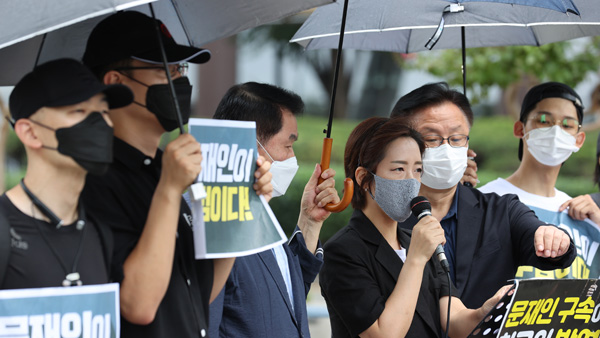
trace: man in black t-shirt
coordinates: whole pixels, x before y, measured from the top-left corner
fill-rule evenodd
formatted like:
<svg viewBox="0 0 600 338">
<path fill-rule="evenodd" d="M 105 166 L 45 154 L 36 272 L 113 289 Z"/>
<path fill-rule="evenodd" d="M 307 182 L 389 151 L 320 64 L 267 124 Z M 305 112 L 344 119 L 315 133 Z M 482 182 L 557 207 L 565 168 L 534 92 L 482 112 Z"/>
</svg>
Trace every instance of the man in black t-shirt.
<svg viewBox="0 0 600 338">
<path fill-rule="evenodd" d="M 7 245 L 0 245 L 0 261 L 8 263 L 0 266 L 1 288 L 6 289 L 97 284 L 109 282 L 108 268 L 112 244 L 110 233 L 87 216 L 78 200 L 87 174 L 103 174 L 112 160 L 112 123 L 107 114 L 108 108 L 117 108 L 130 104 L 133 98 L 131 91 L 123 85 L 106 86 L 100 83 L 86 67 L 77 61 L 69 59 L 59 59 L 39 66 L 21 80 L 12 91 L 9 104 L 15 132 L 25 147 L 27 158 L 27 171 L 21 183 L 0 196 L 0 214 L 6 219 L 0 223 L 1 236 Z"/>
<path fill-rule="evenodd" d="M 210 59 L 209 51 L 177 44 L 162 23 L 138 12 L 121 12 L 110 16 L 96 26 L 89 37 L 83 60 L 105 84 L 126 84 L 134 93 L 134 104 L 110 111 L 115 127 L 114 162 L 105 176 L 88 179 L 83 194 L 84 203 L 96 217 L 110 226 L 115 239 L 115 251 L 113 259 L 114 277 L 120 284 L 121 316 L 121 337 L 203 337 L 207 335 L 208 303 L 221 291 L 233 264 L 233 259 L 195 261 L 192 235 L 190 211 L 181 195 L 200 173 L 202 156 L 200 144 L 189 134 L 182 134 L 167 145 L 164 152 L 158 148 L 162 134 L 177 128 L 178 124 L 168 88 L 168 77 L 163 66 L 154 24 L 159 25 L 169 66 L 169 72 L 173 82 L 185 124 L 189 118 L 191 86 L 185 75 L 187 62 L 204 63 Z M 270 195 L 272 189 L 268 163 L 259 158 L 255 190 Z"/>
</svg>

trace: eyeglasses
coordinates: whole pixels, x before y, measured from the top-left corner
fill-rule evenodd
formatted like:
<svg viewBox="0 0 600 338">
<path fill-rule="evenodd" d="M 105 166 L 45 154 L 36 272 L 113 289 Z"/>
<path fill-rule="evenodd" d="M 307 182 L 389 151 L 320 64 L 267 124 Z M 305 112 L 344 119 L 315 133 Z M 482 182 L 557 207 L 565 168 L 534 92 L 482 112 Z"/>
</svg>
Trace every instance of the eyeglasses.
<svg viewBox="0 0 600 338">
<path fill-rule="evenodd" d="M 173 64 L 168 66 L 171 77 L 180 76 L 187 76 L 189 68 L 189 63 L 181 63 L 179 64 Z M 148 70 L 152 69 L 157 70 L 164 70 L 164 66 L 142 66 L 138 67 L 133 66 L 129 67 L 120 67 L 113 69 L 118 71 L 121 70 Z"/>
<path fill-rule="evenodd" d="M 467 145 L 469 139 L 468 135 L 461 134 L 457 134 L 449 136 L 450 137 L 445 138 L 439 135 L 431 134 L 433 135 L 424 135 L 423 138 L 426 146 L 430 148 L 434 148 L 442 145 L 444 143 L 445 139 L 451 147 L 463 147 Z"/>
<path fill-rule="evenodd" d="M 533 122 L 533 126 L 536 128 L 548 128 L 559 124 L 561 128 L 567 132 L 574 134 L 578 132 L 581 126 L 576 119 L 572 118 L 565 118 L 561 120 L 557 120 L 550 114 L 540 114 L 528 120 Z"/>
</svg>

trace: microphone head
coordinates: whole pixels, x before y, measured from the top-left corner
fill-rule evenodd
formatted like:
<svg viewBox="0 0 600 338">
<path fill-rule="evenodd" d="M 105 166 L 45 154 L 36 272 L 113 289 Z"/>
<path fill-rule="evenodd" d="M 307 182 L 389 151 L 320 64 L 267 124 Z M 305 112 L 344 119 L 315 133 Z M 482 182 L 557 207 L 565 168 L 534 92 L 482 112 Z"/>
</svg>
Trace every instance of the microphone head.
<svg viewBox="0 0 600 338">
<path fill-rule="evenodd" d="M 428 211 L 429 216 L 431 213 L 431 205 L 427 198 L 422 196 L 417 196 L 411 200 L 410 206 L 412 211 L 413 215 L 419 219 L 424 216 L 422 212 Z"/>
</svg>

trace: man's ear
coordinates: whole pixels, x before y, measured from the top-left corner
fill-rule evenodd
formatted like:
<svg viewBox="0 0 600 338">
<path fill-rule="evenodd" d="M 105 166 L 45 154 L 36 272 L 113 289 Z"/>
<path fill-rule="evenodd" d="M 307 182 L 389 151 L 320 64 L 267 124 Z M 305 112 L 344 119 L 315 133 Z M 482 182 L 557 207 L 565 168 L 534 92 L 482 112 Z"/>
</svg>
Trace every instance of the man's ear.
<svg viewBox="0 0 600 338">
<path fill-rule="evenodd" d="M 524 137 L 524 127 L 525 129 L 524 123 L 520 121 L 516 121 L 513 126 L 513 132 L 514 136 L 520 139 Z"/>
<path fill-rule="evenodd" d="M 263 137 L 258 138 L 260 137 L 257 136 L 257 148 L 259 155 L 263 156 L 267 161 L 271 162 L 275 161 L 268 152 L 266 148 L 270 147 L 269 141 L 270 142 L 273 138 L 272 136 L 267 138 Z M 278 143 L 274 143 L 276 148 Z"/>
<path fill-rule="evenodd" d="M 121 84 L 122 82 L 123 75 L 120 73 L 114 70 L 109 70 L 111 71 L 106 72 L 103 77 L 103 83 L 106 85 L 117 84 Z"/>
<path fill-rule="evenodd" d="M 27 147 L 35 149 L 39 149 L 43 146 L 42 142 L 38 137 L 31 121 L 27 119 L 20 119 L 15 122 L 14 129 L 16 134 L 22 143 Z"/>
</svg>

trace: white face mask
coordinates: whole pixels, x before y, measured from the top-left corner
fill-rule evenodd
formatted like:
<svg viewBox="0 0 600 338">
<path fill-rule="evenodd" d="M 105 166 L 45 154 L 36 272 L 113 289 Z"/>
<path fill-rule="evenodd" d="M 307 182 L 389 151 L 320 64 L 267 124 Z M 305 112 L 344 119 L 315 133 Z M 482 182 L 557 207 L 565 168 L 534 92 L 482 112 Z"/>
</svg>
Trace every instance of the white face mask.
<svg viewBox="0 0 600 338">
<path fill-rule="evenodd" d="M 540 128 L 534 129 L 525 134 L 524 138 L 527 143 L 529 153 L 539 162 L 547 166 L 557 166 L 566 161 L 573 152 L 577 152 L 579 149 L 576 145 L 576 138 L 572 135 L 565 131 L 559 126 L 556 125 L 550 128 Z"/>
<path fill-rule="evenodd" d="M 256 141 L 269 157 L 272 161 L 270 171 L 272 174 L 272 180 L 273 190 L 272 197 L 278 197 L 284 195 L 292 181 L 299 167 L 297 164 L 297 160 L 295 156 L 287 159 L 283 161 L 275 161 L 258 140 Z"/>
<path fill-rule="evenodd" d="M 464 174 L 467 164 L 467 147 L 452 147 L 448 143 L 434 148 L 426 148 L 423 157 L 423 174 L 420 181 L 426 186 L 435 189 L 447 189 L 457 185 Z"/>
</svg>

